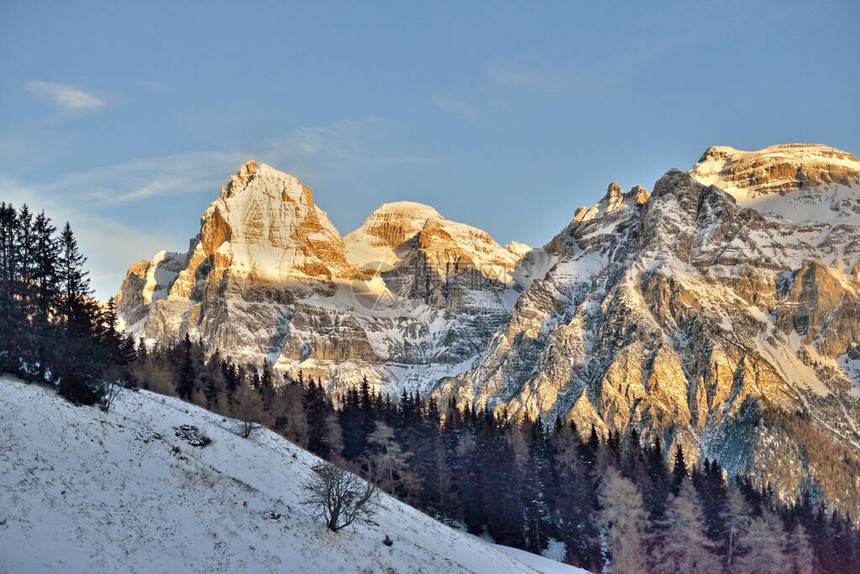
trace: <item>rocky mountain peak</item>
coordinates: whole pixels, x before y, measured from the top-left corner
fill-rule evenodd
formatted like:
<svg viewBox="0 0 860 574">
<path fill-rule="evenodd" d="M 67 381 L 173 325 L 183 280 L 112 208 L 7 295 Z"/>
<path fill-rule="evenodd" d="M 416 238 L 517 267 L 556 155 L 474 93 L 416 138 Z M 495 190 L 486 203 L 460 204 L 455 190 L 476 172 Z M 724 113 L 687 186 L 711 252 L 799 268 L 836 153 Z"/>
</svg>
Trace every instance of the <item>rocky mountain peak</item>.
<svg viewBox="0 0 860 574">
<path fill-rule="evenodd" d="M 683 196 L 692 194 L 696 195 L 700 194 L 702 189 L 707 186 L 689 175 L 677 169 L 673 168 L 668 171 L 655 183 L 652 197 L 656 198 L 664 196 L 668 194 Z"/>
<path fill-rule="evenodd" d="M 333 395 L 366 379 L 384 393 L 416 390 L 443 403 L 455 395 L 461 403 L 503 409 L 510 415 L 572 420 L 581 429 L 622 432 L 634 427 L 647 443 L 663 438 L 666 453 L 682 444 L 685 456 L 718 459 L 730 473 L 745 472 L 770 480 L 773 461 L 795 461 L 779 477 L 789 497 L 802 492 L 806 475 L 818 483 L 825 498 L 856 509 L 860 489 L 827 471 L 833 463 L 802 442 L 811 429 L 857 454 L 860 429 L 860 299 L 860 162 L 852 155 L 824 146 L 790 145 L 745 152 L 726 147 L 711 147 L 690 171 L 669 170 L 655 185 L 651 195 L 639 185 L 626 192 L 615 182 L 592 208 L 579 208 L 573 221 L 541 250 L 514 243 L 502 247 L 485 231 L 446 219 L 431 207 L 409 202 L 385 203 L 343 240 L 313 200 L 310 189 L 291 176 L 252 161 L 240 167 L 204 215 L 200 233 L 187 254 L 163 253 L 130 269 L 117 304 L 126 327 L 149 341 L 173 340 L 186 335 L 239 360 L 269 361 L 275 370 L 319 378 Z M 774 451 L 770 426 L 754 423 L 771 410 L 781 417 L 803 413 L 805 428 L 783 441 L 784 450 Z"/>
<path fill-rule="evenodd" d="M 359 265 L 372 261 L 393 263 L 396 257 L 393 251 L 412 238 L 424 228 L 429 220 L 445 220 L 434 208 L 422 204 L 404 201 L 384 204 L 375 210 L 365 221 L 361 227 L 350 233 L 344 238 L 351 260 Z"/>
<path fill-rule="evenodd" d="M 284 357 L 312 357 L 321 361 L 355 355 L 370 357 L 384 346 L 383 342 L 363 334 L 363 327 L 347 316 L 347 309 L 359 309 L 377 321 L 386 312 L 388 300 L 426 306 L 428 317 L 450 312 L 458 315 L 482 305 L 493 310 L 496 322 L 510 303 L 517 263 L 532 249 L 518 242 L 502 248 L 485 231 L 446 219 L 430 206 L 409 202 L 387 203 L 375 210 L 360 228 L 343 238 L 313 201 L 312 191 L 296 178 L 264 164 L 251 161 L 239 167 L 201 218 L 200 234 L 192 240 L 188 253 L 161 253 L 151 260 L 131 266 L 118 296 L 118 311 L 124 325 L 148 340 L 182 337 L 187 333 L 212 348 L 220 347 L 256 361 L 260 354 L 279 353 Z M 344 337 L 343 329 L 356 329 L 357 342 L 324 344 L 315 350 L 302 346 L 321 326 L 302 324 L 313 314 L 313 320 L 342 326 L 330 337 Z M 410 361 L 424 361 L 410 349 L 402 350 Z M 414 334 L 420 338 L 428 326 L 422 324 Z M 289 338 L 289 330 L 303 333 Z M 458 350 L 450 358 L 462 360 Z M 368 351 L 371 339 L 377 351 Z"/>
<path fill-rule="evenodd" d="M 203 216 L 199 242 L 192 256 L 188 272 L 194 271 L 194 262 L 208 260 L 209 264 L 238 276 L 254 276 L 268 282 L 300 281 L 315 278 L 333 279 L 352 276 L 352 266 L 346 261 L 346 251 L 341 236 L 328 219 L 325 213 L 314 204 L 312 191 L 295 177 L 268 166 L 251 161 L 240 167 L 216 201 L 212 203 Z"/>
<path fill-rule="evenodd" d="M 238 168 L 236 175 L 231 177 L 230 188 L 237 187 L 241 188 L 241 187 L 246 185 L 250 178 L 256 174 L 258 170 L 258 165 L 255 160 L 251 160 Z"/>
<path fill-rule="evenodd" d="M 619 186 L 617 182 L 611 182 L 608 187 L 606 194 L 604 197 L 610 205 L 619 203 L 623 198 L 624 193 L 620 186 Z"/>
<path fill-rule="evenodd" d="M 648 200 L 650 196 L 647 190 L 641 186 L 635 184 L 629 193 L 628 192 L 628 197 L 634 199 L 637 204 L 643 204 Z"/>
<path fill-rule="evenodd" d="M 344 239 L 350 260 L 358 267 L 373 262 L 395 263 L 408 258 L 413 251 L 422 252 L 422 261 L 444 269 L 448 263 L 467 262 L 479 267 L 498 266 L 508 271 L 512 270 L 524 252 L 529 250 L 528 246 L 518 243 L 509 249 L 498 245 L 487 232 L 464 224 L 448 220 L 431 207 L 415 202 L 396 202 L 382 205 L 369 216 L 361 227 L 346 235 Z"/>
<path fill-rule="evenodd" d="M 402 220 L 426 221 L 427 219 L 434 218 L 444 219 L 437 210 L 430 206 L 416 202 L 406 201 L 402 201 L 383 204 L 372 213 L 369 219 L 375 218 L 392 217 Z"/>
<path fill-rule="evenodd" d="M 151 262 L 146 262 L 131 269 L 120 293 L 128 304 L 123 306 L 124 314 L 133 320 L 138 319 L 131 309 L 142 310 L 159 299 L 184 300 L 197 298 L 204 289 L 220 293 L 229 282 L 252 280 L 264 283 L 284 285 L 334 280 L 353 276 L 354 268 L 347 260 L 343 240 L 324 212 L 314 205 L 311 189 L 296 178 L 264 164 L 249 161 L 238 169 L 203 215 L 199 234 L 186 255 L 172 254 L 158 256 Z M 139 291 L 140 297 L 132 296 Z"/>
<path fill-rule="evenodd" d="M 634 186 L 630 192 L 625 193 L 617 182 L 610 183 L 604 196 L 600 201 L 590 208 L 580 207 L 575 211 L 574 218 L 571 223 L 578 223 L 599 218 L 605 215 L 613 213 L 629 207 L 645 203 L 649 197 L 648 192 L 642 187 L 638 185 Z"/>
<path fill-rule="evenodd" d="M 231 176 L 227 184 L 223 186 L 219 199 L 224 200 L 236 198 L 242 195 L 279 197 L 285 201 L 291 201 L 307 206 L 313 205 L 313 195 L 310 187 L 303 185 L 296 177 L 276 169 L 266 164 L 260 164 L 252 160 L 239 167 L 236 173 Z"/>
<path fill-rule="evenodd" d="M 827 184 L 851 185 L 860 182 L 860 160 L 850 154 L 828 146 L 817 144 L 788 144 L 771 146 L 757 151 L 742 151 L 726 146 L 715 146 L 708 148 L 688 173 L 704 185 L 716 185 L 730 193 L 741 203 L 771 194 L 786 194 Z"/>
</svg>

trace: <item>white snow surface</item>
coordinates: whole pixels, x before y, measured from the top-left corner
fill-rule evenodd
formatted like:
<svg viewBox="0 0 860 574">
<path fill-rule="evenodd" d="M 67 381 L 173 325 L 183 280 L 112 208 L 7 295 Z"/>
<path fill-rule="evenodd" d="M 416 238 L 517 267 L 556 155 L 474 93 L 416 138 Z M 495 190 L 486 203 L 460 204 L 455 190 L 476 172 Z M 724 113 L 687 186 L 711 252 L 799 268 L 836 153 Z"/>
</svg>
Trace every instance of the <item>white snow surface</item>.
<svg viewBox="0 0 860 574">
<path fill-rule="evenodd" d="M 110 412 L 68 404 L 50 390 L 4 376 L 0 381 L 0 572 L 468 572 L 485 573 L 585 572 L 539 556 L 491 545 L 454 530 L 383 494 L 372 522 L 332 533 L 304 506 L 302 486 L 320 460 L 266 429 L 256 429 L 248 440 L 238 436 L 237 423 L 178 400 L 141 391 L 123 391 Z M 175 435 L 175 426 L 192 424 L 213 440 L 206 448 L 193 447 Z M 387 534 L 395 541 L 390 548 L 381 543 Z"/>
<path fill-rule="evenodd" d="M 831 225 L 847 224 L 856 226 L 860 224 L 860 193 L 860 184 L 845 185 L 835 184 L 828 184 L 801 190 L 786 195 L 772 194 L 744 200 L 739 202 L 742 206 L 752 208 L 764 214 L 777 216 L 784 220 L 796 223 L 825 223 Z"/>
</svg>

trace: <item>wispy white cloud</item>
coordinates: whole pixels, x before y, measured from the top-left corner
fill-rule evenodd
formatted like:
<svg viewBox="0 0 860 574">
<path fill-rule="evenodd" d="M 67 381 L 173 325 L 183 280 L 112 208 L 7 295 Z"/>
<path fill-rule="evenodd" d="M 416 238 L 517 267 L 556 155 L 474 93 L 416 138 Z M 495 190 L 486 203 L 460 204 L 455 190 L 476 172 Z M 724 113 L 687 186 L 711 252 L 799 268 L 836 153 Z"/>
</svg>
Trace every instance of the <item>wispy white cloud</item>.
<svg viewBox="0 0 860 574">
<path fill-rule="evenodd" d="M 278 126 L 266 123 L 272 134 L 268 146 L 259 157 L 266 163 L 288 170 L 295 176 L 308 175 L 331 174 L 337 172 L 349 172 L 358 168 L 383 165 L 401 165 L 423 163 L 428 158 L 412 156 L 394 155 L 384 155 L 370 152 L 376 149 L 373 140 L 386 130 L 386 119 L 377 116 L 363 119 L 338 121 L 326 126 L 299 127 L 279 132 Z"/>
<path fill-rule="evenodd" d="M 66 112 L 84 112 L 93 111 L 103 107 L 106 103 L 97 96 L 69 85 L 63 84 L 39 81 L 31 81 L 25 85 L 26 89 L 35 96 L 46 100 Z"/>
<path fill-rule="evenodd" d="M 179 209 L 217 198 L 220 187 L 239 166 L 253 158 L 298 176 L 304 183 L 328 186 L 328 178 L 336 184 L 335 174 L 347 174 L 361 167 L 421 162 L 422 158 L 370 154 L 370 142 L 385 121 L 379 117 L 362 120 L 337 122 L 328 126 L 290 128 L 280 136 L 271 125 L 273 138 L 255 151 L 195 151 L 133 160 L 60 175 L 54 180 L 43 184 L 27 183 L 0 172 L 0 198 L 17 206 L 27 202 L 33 209 L 44 210 L 58 225 L 69 220 L 79 238 L 82 250 L 90 258 L 89 267 L 98 297 L 105 298 L 114 294 L 130 263 L 151 256 L 161 249 L 182 249 L 190 236 L 157 218 L 140 218 L 140 211 Z M 201 213 L 186 214 L 191 228 Z M 186 197 L 200 193 L 197 199 Z"/>
<path fill-rule="evenodd" d="M 477 122 L 479 115 L 477 111 L 469 104 L 459 99 L 446 95 L 436 94 L 431 99 L 432 104 L 447 113 L 453 117 L 463 122 L 472 124 Z"/>
<path fill-rule="evenodd" d="M 557 87 L 560 81 L 559 77 L 545 70 L 520 64 L 509 64 L 505 65 L 495 64 L 489 67 L 487 71 L 488 78 L 495 83 L 516 88 L 535 90 L 543 90 Z"/>
<path fill-rule="evenodd" d="M 206 152 L 188 152 L 129 161 L 94 169 L 68 174 L 57 181 L 42 187 L 43 192 L 50 195 L 74 197 L 77 204 L 97 204 L 101 206 L 114 206 L 163 197 L 173 197 L 208 191 L 215 194 L 227 176 L 240 165 L 251 158 L 251 154 L 240 152 Z"/>
<path fill-rule="evenodd" d="M 91 273 L 91 280 L 99 298 L 105 299 L 115 294 L 130 263 L 151 256 L 161 249 L 170 246 L 163 229 L 132 226 L 122 221 L 76 204 L 71 198 L 46 194 L 43 186 L 30 186 L 0 174 L 0 197 L 17 207 L 27 203 L 34 210 L 44 210 L 58 228 L 69 220 L 79 241 L 82 251 L 88 258 L 87 266 Z"/>
<path fill-rule="evenodd" d="M 509 59 L 492 61 L 488 64 L 485 72 L 488 82 L 492 85 L 515 91 L 521 95 L 527 95 L 534 98 L 567 98 L 581 96 L 591 96 L 607 94 L 617 87 L 619 79 L 609 65 L 599 66 L 594 62 L 582 61 L 563 64 L 532 55 L 523 55 Z"/>
<path fill-rule="evenodd" d="M 274 138 L 271 148 L 268 153 L 275 159 L 280 159 L 299 154 L 305 157 L 312 157 L 321 158 L 327 161 L 339 162 L 345 159 L 353 159 L 362 153 L 359 141 L 362 132 L 367 125 L 380 120 L 372 119 L 359 121 L 349 120 L 335 123 L 325 126 L 310 126 L 293 128 L 282 134 L 275 132 L 276 128 L 271 126 Z"/>
</svg>

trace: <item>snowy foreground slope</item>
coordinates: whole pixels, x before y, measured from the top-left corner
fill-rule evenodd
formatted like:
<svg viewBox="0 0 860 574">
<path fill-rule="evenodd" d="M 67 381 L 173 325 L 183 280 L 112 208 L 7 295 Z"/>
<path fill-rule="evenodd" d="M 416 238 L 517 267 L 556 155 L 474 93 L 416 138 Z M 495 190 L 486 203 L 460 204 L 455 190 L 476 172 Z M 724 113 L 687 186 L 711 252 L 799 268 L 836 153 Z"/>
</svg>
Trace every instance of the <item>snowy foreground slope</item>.
<svg viewBox="0 0 860 574">
<path fill-rule="evenodd" d="M 303 503 L 302 487 L 318 459 L 267 430 L 259 429 L 247 440 L 235 433 L 236 423 L 177 400 L 144 392 L 123 392 L 109 413 L 69 404 L 50 391 L 9 378 L 0 378 L 0 572 L 481 572 L 496 573 L 584 571 L 519 551 L 493 546 L 456 531 L 387 496 L 382 496 L 373 523 L 331 534 Z M 204 448 L 194 447 L 175 435 L 175 426 L 193 425 L 214 441 Z M 381 543 L 387 534 L 395 542 L 390 548 Z"/>
</svg>

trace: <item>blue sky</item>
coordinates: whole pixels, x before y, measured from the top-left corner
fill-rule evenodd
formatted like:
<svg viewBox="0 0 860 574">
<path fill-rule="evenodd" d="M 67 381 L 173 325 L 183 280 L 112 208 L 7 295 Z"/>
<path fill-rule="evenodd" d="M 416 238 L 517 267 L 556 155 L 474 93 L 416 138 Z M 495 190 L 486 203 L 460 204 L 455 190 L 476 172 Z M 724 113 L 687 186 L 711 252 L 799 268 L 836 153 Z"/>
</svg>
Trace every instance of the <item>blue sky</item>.
<svg viewBox="0 0 860 574">
<path fill-rule="evenodd" d="M 294 174 L 314 189 L 315 200 L 344 235 L 356 227 L 381 203 L 408 199 L 432 205 L 447 217 L 486 229 L 502 244 L 515 240 L 541 246 L 571 219 L 577 206 L 596 203 L 611 181 L 648 188 L 672 166 L 687 170 L 710 144 L 753 150 L 777 143 L 815 142 L 860 154 L 860 9 L 857 2 L 529 2 L 88 3 L 40 3 L 0 2 L 0 199 L 45 210 L 58 223 L 70 220 L 88 257 L 99 297 L 115 293 L 129 264 L 164 248 L 183 251 L 199 229 L 199 217 L 237 166 L 253 158 Z"/>
</svg>

